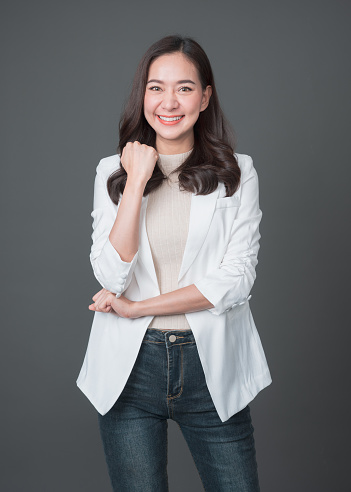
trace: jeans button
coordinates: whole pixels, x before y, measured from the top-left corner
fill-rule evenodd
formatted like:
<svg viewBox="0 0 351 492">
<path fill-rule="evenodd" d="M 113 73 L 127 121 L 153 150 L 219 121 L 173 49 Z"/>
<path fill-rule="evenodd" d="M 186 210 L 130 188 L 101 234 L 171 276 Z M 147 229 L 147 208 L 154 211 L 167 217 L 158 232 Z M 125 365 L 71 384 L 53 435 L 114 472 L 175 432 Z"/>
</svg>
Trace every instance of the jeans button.
<svg viewBox="0 0 351 492">
<path fill-rule="evenodd" d="M 176 336 L 172 334 L 171 336 L 170 334 L 169 340 L 170 342 L 174 342 L 176 340 Z"/>
</svg>

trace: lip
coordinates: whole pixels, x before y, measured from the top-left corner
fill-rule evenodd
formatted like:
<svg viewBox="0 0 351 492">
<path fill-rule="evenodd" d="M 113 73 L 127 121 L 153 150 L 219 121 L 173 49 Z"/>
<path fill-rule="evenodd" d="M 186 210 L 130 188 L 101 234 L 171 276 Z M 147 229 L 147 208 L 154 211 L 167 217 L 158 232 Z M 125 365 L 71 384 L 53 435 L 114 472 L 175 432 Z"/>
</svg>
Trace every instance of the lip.
<svg viewBox="0 0 351 492">
<path fill-rule="evenodd" d="M 185 115 L 164 115 L 160 115 L 156 114 L 157 118 L 160 123 L 167 126 L 178 124 L 180 122 L 184 119 Z M 181 117 L 181 119 L 173 121 L 164 121 L 159 118 L 159 116 L 170 118 L 179 117 Z"/>
</svg>

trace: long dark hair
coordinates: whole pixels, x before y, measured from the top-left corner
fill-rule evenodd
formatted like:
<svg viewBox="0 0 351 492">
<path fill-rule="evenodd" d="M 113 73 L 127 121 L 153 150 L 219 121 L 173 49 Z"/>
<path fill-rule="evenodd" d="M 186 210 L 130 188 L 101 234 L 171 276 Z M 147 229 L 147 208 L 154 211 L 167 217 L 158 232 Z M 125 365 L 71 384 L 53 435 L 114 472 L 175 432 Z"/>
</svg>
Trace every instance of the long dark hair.
<svg viewBox="0 0 351 492">
<path fill-rule="evenodd" d="M 194 146 L 192 151 L 185 161 L 177 168 L 180 189 L 202 195 L 206 195 L 214 191 L 220 181 L 226 185 L 227 196 L 231 196 L 239 187 L 241 172 L 234 153 L 235 145 L 235 135 L 220 106 L 211 66 L 208 57 L 201 47 L 193 38 L 176 35 L 169 35 L 152 44 L 142 58 L 136 70 L 130 95 L 125 105 L 119 124 L 119 144 L 116 152 L 121 155 L 124 147 L 128 141 L 136 141 L 156 148 L 156 133 L 146 120 L 144 113 L 143 106 L 149 68 L 152 62 L 162 55 L 179 52 L 184 54 L 196 67 L 203 91 L 208 85 L 212 85 L 212 93 L 207 108 L 201 112 L 194 126 Z M 110 175 L 107 182 L 107 189 L 112 201 L 117 204 L 126 184 L 127 174 L 121 161 L 120 168 Z M 146 185 L 143 195 L 145 196 L 160 186 L 165 177 L 157 162 L 153 173 Z"/>
</svg>

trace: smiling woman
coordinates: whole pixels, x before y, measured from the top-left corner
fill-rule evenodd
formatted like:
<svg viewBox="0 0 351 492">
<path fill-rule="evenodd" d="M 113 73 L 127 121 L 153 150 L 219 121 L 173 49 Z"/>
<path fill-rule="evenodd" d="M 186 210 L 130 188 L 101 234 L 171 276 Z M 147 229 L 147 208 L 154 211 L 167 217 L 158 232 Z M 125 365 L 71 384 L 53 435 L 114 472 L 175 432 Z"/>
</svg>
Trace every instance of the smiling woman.
<svg viewBox="0 0 351 492">
<path fill-rule="evenodd" d="M 226 186 L 227 196 L 231 196 L 239 186 L 241 171 L 235 152 L 235 135 L 220 106 L 212 70 L 207 56 L 199 44 L 190 38 L 182 38 L 178 36 L 167 36 L 150 47 L 143 56 L 137 68 L 134 78 L 131 93 L 120 121 L 120 137 L 117 152 L 122 153 L 128 142 L 137 142 L 151 147 L 162 155 L 179 155 L 192 151 L 179 160 L 177 169 L 180 188 L 186 191 L 205 195 L 214 191 L 220 181 Z M 121 165 L 114 169 L 107 182 L 108 194 L 117 206 L 127 182 L 127 163 L 122 154 Z M 160 165 L 160 161 L 157 157 L 143 191 L 143 197 L 162 186 L 165 174 Z"/>
<path fill-rule="evenodd" d="M 210 63 L 202 47 L 192 37 L 166 36 L 154 43 L 142 57 L 136 72 L 131 93 L 121 119 L 118 153 L 101 160 L 97 167 L 94 189 L 93 229 L 90 259 L 95 276 L 102 288 L 94 296 L 89 308 L 95 313 L 87 350 L 77 383 L 96 408 L 109 473 L 114 490 L 161 492 L 168 490 L 167 463 L 167 420 L 172 419 L 178 423 L 188 445 L 206 492 L 259 492 L 258 471 L 249 402 L 272 381 L 263 349 L 248 302 L 255 279 L 262 213 L 259 207 L 258 176 L 250 155 L 235 153 L 231 129 L 220 107 Z"/>
<path fill-rule="evenodd" d="M 161 154 L 171 154 L 185 152 L 193 147 L 194 141 L 193 128 L 201 112 L 207 108 L 213 88 L 209 85 L 203 90 L 196 67 L 184 54 L 179 52 L 158 57 L 151 64 L 149 70 L 149 79 L 147 83 L 144 100 L 144 115 L 150 126 L 156 131 L 156 147 Z M 167 126 L 175 127 L 168 131 Z"/>
</svg>

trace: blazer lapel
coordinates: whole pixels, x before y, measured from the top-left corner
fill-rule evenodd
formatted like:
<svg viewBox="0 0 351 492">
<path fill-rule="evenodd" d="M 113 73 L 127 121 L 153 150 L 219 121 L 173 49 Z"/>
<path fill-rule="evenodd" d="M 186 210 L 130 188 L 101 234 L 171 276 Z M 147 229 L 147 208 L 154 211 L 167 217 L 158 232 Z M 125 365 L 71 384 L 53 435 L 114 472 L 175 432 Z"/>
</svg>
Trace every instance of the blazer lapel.
<svg viewBox="0 0 351 492">
<path fill-rule="evenodd" d="M 146 213 L 148 198 L 148 194 L 145 198 L 143 195 L 142 200 L 140 214 L 139 233 L 140 249 L 139 254 L 139 258 L 146 268 L 152 280 L 158 289 L 158 282 L 153 260 L 150 246 L 147 234 L 146 225 Z"/>
<path fill-rule="evenodd" d="M 207 195 L 196 195 L 192 192 L 189 222 L 189 230 L 178 278 L 178 283 L 188 270 L 195 259 L 204 241 L 208 231 L 216 205 L 216 202 L 220 189 L 219 185 L 215 191 Z M 142 201 L 140 215 L 140 226 L 139 230 L 140 242 L 140 248 L 139 257 L 146 268 L 156 287 L 158 287 L 158 282 L 146 229 L 146 213 L 148 196 L 142 197 Z"/>
</svg>

